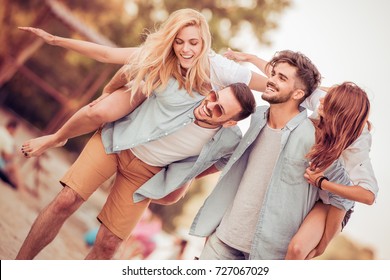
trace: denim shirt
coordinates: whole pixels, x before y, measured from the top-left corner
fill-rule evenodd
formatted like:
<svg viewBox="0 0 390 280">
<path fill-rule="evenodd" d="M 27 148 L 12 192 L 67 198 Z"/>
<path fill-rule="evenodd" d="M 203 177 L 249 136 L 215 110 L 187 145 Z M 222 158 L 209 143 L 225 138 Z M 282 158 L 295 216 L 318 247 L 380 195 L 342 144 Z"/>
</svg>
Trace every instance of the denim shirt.
<svg viewBox="0 0 390 280">
<path fill-rule="evenodd" d="M 200 104 L 205 97 L 194 91 L 191 97 L 184 88 L 179 89 L 178 83 L 175 79 L 171 78 L 168 83 L 166 88 L 162 91 L 153 92 L 146 100 L 131 113 L 124 117 L 114 122 L 106 124 L 103 128 L 102 133 L 102 138 L 106 153 L 113 153 L 128 149 L 147 142 L 155 140 L 168 135 L 194 120 L 193 110 Z"/>
<path fill-rule="evenodd" d="M 105 125 L 102 131 L 102 140 L 107 153 L 114 153 L 126 149 L 163 137 L 177 130 L 183 126 L 194 120 L 193 110 L 200 104 L 204 97 L 199 94 L 194 92 L 193 97 L 188 94 L 185 89 L 179 89 L 176 79 L 171 79 L 164 91 L 154 93 L 140 106 L 130 114 L 119 120 Z M 138 202 L 146 198 L 157 199 L 162 198 L 180 187 L 185 183 L 189 181 L 214 164 L 219 169 L 223 168 L 241 139 L 242 135 L 241 130 L 236 126 L 227 128 L 221 127 L 211 140 L 203 147 L 199 155 L 181 160 L 173 163 L 165 167 L 137 190 L 134 194 L 133 198 L 134 202 Z"/>
<path fill-rule="evenodd" d="M 311 121 L 307 117 L 307 111 L 300 107 L 301 112 L 287 123 L 283 131 L 281 142 L 281 151 L 273 172 L 260 212 L 249 258 L 254 259 L 284 259 L 289 243 L 308 213 L 319 198 L 319 189 L 308 184 L 303 176 L 308 165 L 308 160 L 304 157 L 310 149 L 314 142 L 314 128 Z M 246 167 L 248 158 L 252 148 L 252 144 L 262 129 L 267 124 L 268 106 L 262 106 L 257 108 L 256 112 L 252 115 L 250 127 L 222 172 L 216 186 L 197 214 L 190 229 L 190 234 L 200 236 L 208 236 L 216 230 L 227 208 L 233 201 Z M 349 179 L 341 164 L 336 161 L 324 174 L 331 180 L 342 184 L 349 185 Z M 349 210 L 355 202 L 333 195 L 329 195 L 330 204 L 342 209 Z"/>
</svg>

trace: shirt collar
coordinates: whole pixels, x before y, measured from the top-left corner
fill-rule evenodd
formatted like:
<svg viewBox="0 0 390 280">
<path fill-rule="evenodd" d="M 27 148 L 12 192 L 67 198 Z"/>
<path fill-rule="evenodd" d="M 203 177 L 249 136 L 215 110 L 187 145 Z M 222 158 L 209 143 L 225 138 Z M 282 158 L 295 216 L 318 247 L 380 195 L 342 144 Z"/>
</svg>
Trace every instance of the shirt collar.
<svg viewBox="0 0 390 280">
<path fill-rule="evenodd" d="M 283 129 L 288 129 L 292 131 L 293 130 L 305 119 L 308 117 L 307 114 L 307 109 L 301 106 L 298 108 L 300 112 L 300 113 L 291 119 L 286 125 Z M 267 121 L 267 119 L 269 112 L 269 107 L 264 113 L 262 117 L 265 122 Z"/>
</svg>

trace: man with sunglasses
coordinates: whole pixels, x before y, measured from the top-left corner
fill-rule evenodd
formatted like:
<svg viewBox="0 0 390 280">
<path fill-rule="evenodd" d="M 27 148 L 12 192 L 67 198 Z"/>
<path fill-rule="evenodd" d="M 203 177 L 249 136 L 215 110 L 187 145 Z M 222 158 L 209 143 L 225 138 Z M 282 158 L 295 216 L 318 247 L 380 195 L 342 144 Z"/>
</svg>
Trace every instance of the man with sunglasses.
<svg viewBox="0 0 390 280">
<path fill-rule="evenodd" d="M 105 204 L 98 217 L 101 224 L 94 246 L 88 255 L 87 259 L 111 259 L 122 241 L 126 239 L 152 200 L 164 204 L 172 203 L 178 200 L 189 184 L 195 177 L 217 171 L 223 168 L 241 139 L 241 131 L 235 124 L 254 112 L 256 104 L 253 94 L 245 83 L 235 83 L 216 92 L 212 91 L 205 97 L 198 94 L 192 97 L 172 80 L 172 84 L 167 85 L 171 88 L 166 94 L 153 96 L 147 99 L 129 115 L 113 123 L 106 124 L 102 131 L 98 131 L 90 140 L 76 161 L 61 180 L 64 187 L 56 198 L 39 214 L 18 254 L 17 259 L 32 259 L 48 244 L 53 240 L 63 224 L 92 194 L 96 189 L 116 172 L 116 179 Z M 164 103 L 164 99 L 179 98 L 189 103 L 177 102 L 173 106 L 168 102 Z M 193 103 L 193 98 L 197 98 L 198 103 Z M 123 134 L 124 130 L 132 133 Z"/>
</svg>

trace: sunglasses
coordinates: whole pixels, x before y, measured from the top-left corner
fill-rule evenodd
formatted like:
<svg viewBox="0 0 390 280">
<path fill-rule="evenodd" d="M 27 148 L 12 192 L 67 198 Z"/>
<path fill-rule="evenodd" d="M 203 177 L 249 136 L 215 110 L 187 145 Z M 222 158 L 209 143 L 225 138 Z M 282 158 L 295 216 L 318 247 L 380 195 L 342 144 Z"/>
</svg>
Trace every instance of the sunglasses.
<svg viewBox="0 0 390 280">
<path fill-rule="evenodd" d="M 219 98 L 218 93 L 214 91 L 210 91 L 208 95 L 205 97 L 206 101 L 216 103 L 214 102 L 218 102 Z M 212 110 L 212 116 L 219 117 L 221 117 L 223 113 L 223 110 L 220 104 L 215 104 Z"/>
</svg>

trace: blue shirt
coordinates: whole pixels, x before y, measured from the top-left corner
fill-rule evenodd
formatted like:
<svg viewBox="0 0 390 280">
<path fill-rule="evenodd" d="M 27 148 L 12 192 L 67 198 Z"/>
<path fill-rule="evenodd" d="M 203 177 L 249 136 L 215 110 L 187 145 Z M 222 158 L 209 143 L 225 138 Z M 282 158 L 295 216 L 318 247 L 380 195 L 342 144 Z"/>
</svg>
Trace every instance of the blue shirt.
<svg viewBox="0 0 390 280">
<path fill-rule="evenodd" d="M 289 243 L 308 213 L 319 198 L 319 190 L 307 183 L 303 176 L 308 165 L 308 161 L 305 156 L 314 143 L 314 128 L 311 121 L 307 117 L 307 112 L 301 108 L 301 113 L 288 122 L 283 131 L 281 139 L 281 151 L 273 172 L 264 200 L 257 223 L 249 259 L 284 259 Z M 250 127 L 222 172 L 216 186 L 199 211 L 191 227 L 190 234 L 201 236 L 208 236 L 215 231 L 228 207 L 233 201 L 246 167 L 252 144 L 262 129 L 267 124 L 268 106 L 262 106 L 257 108 L 256 112 L 252 115 Z M 336 161 L 324 174 L 331 180 L 342 184 L 349 185 L 349 179 L 340 163 Z M 355 202 L 333 195 L 328 199 L 333 206 L 347 210 L 353 206 Z"/>
<path fill-rule="evenodd" d="M 162 91 L 153 91 L 149 98 L 148 98 L 130 114 L 114 122 L 106 124 L 102 131 L 102 138 L 106 153 L 112 153 L 128 149 L 147 142 L 152 141 L 170 134 L 185 125 L 194 120 L 193 110 L 200 104 L 205 97 L 194 91 L 191 97 L 185 89 L 180 89 L 176 80 L 171 78 L 168 83 L 166 88 Z"/>
</svg>

